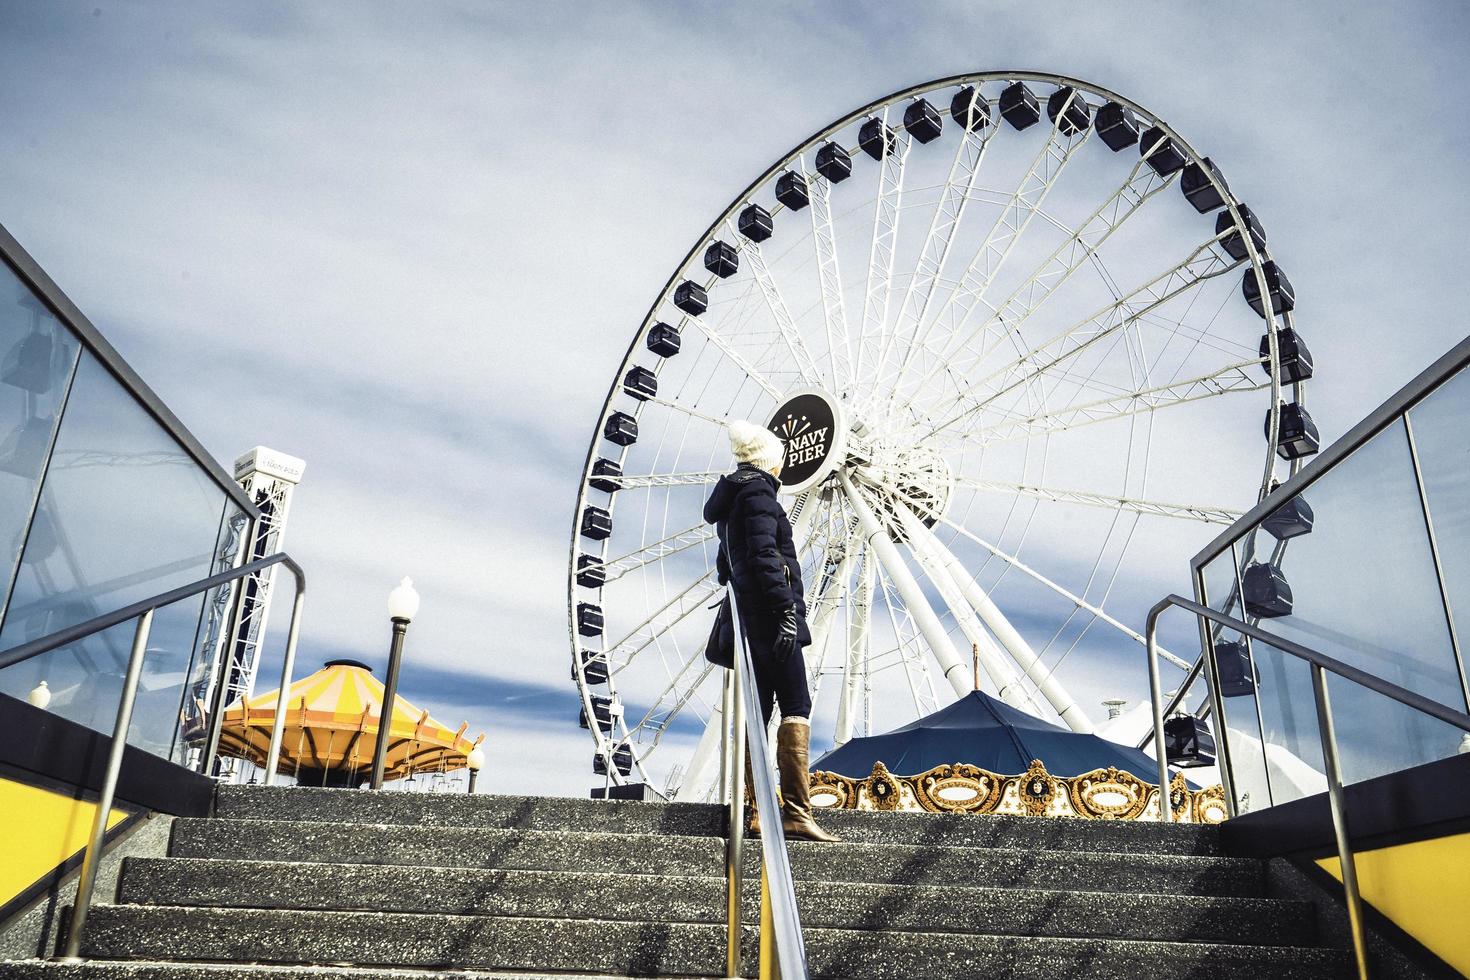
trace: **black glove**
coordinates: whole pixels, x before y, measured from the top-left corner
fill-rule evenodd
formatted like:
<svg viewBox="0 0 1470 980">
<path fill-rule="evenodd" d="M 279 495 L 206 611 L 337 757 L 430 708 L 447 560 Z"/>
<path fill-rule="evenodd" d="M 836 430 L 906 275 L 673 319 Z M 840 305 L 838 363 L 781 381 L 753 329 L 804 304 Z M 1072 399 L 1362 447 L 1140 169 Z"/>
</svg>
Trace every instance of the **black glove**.
<svg viewBox="0 0 1470 980">
<path fill-rule="evenodd" d="M 796 651 L 798 643 L 797 611 L 795 605 L 776 612 L 779 619 L 776 635 L 773 644 L 773 656 L 779 662 L 784 662 Z"/>
</svg>

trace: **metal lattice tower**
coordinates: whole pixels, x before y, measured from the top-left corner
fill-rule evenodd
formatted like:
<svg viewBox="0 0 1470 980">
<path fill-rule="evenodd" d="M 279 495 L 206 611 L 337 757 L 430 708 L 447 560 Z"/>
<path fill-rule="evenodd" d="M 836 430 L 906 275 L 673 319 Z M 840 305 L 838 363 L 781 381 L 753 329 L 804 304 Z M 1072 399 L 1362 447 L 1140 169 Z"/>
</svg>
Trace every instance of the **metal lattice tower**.
<svg viewBox="0 0 1470 980">
<path fill-rule="evenodd" d="M 281 550 L 293 492 L 304 471 L 304 460 L 259 446 L 237 458 L 233 475 L 262 514 L 243 560 L 253 561 Z M 226 689 L 222 705 L 252 696 L 260 643 L 265 636 L 276 571 L 273 567 L 243 579 L 239 618 L 227 651 Z"/>
</svg>

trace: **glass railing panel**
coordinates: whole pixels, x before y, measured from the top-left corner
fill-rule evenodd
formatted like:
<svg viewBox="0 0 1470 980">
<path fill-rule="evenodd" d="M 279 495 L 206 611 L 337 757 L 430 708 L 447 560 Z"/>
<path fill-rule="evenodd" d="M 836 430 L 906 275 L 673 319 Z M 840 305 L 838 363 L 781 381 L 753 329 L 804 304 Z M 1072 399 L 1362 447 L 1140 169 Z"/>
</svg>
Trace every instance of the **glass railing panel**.
<svg viewBox="0 0 1470 980">
<path fill-rule="evenodd" d="M 1433 526 L 1436 549 L 1443 575 L 1447 599 L 1454 618 L 1459 646 L 1461 678 L 1465 675 L 1465 646 L 1470 640 L 1470 444 L 1465 437 L 1465 419 L 1470 416 L 1470 369 L 1463 369 L 1410 410 L 1408 417 L 1424 487 L 1427 509 Z"/>
<path fill-rule="evenodd" d="M 27 540 L 0 634 L 0 650 L 8 649 L 160 593 L 207 577 L 214 569 L 226 496 L 210 477 L 91 354 L 81 357 L 40 493 L 36 519 Z M 102 711 L 101 730 L 110 730 L 116 691 L 131 641 L 129 629 L 121 626 L 105 635 L 0 672 L 0 691 L 25 698 L 42 679 L 52 691 L 52 709 L 96 719 L 99 702 L 111 700 L 113 708 Z M 205 597 L 197 596 L 161 611 L 155 624 L 140 697 L 137 742 L 167 757 L 180 719 L 185 677 L 191 672 Z M 159 718 L 142 721 L 156 706 Z"/>
<path fill-rule="evenodd" d="M 25 700 L 44 683 L 50 713 L 108 734 L 114 727 L 125 672 L 138 623 L 134 619 L 68 645 L 0 670 L 0 692 Z M 181 761 L 175 742 L 186 692 L 202 598 L 197 596 L 158 609 L 153 620 L 128 739 L 129 744 L 174 761 Z"/>
<path fill-rule="evenodd" d="M 1220 701 L 1224 718 L 1218 719 L 1213 727 L 1217 742 L 1225 741 L 1229 756 L 1237 812 L 1244 813 L 1269 807 L 1272 801 L 1256 685 L 1241 682 L 1251 673 L 1250 648 L 1242 634 L 1223 628 L 1214 634 L 1213 640 L 1218 666 L 1225 668 L 1220 675 Z"/>
<path fill-rule="evenodd" d="M 1341 677 L 1328 674 L 1328 688 L 1337 735 L 1343 783 L 1350 784 L 1447 758 L 1458 753 L 1470 752 L 1470 739 L 1462 730 L 1404 704 Z"/>
<path fill-rule="evenodd" d="M 1261 720 L 1261 732 L 1266 773 L 1274 806 L 1326 791 L 1327 787 L 1310 668 L 1307 663 L 1259 641 L 1251 641 L 1250 648 L 1255 670 L 1254 682 Z"/>
<path fill-rule="evenodd" d="M 25 284 L 4 264 L 0 262 L 0 618 L 19 561 L 47 457 L 80 349 L 79 340 L 56 320 Z M 43 526 L 39 533 L 50 533 Z"/>
<path fill-rule="evenodd" d="M 1256 547 L 1250 561 L 1241 559 L 1245 617 L 1263 628 L 1457 709 L 1465 705 L 1403 419 L 1399 418 L 1302 492 L 1313 513 L 1310 529 L 1279 542 L 1269 532 L 1271 516 L 1252 534 Z"/>
</svg>

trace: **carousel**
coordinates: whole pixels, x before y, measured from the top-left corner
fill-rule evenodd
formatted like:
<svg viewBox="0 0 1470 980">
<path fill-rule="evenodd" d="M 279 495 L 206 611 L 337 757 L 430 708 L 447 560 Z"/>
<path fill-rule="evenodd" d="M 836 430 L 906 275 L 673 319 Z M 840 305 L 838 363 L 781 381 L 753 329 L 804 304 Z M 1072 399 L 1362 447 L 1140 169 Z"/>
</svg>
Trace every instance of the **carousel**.
<svg viewBox="0 0 1470 980">
<path fill-rule="evenodd" d="M 385 688 L 365 664 L 350 660 L 331 660 L 315 673 L 294 682 L 289 689 L 278 772 L 295 777 L 299 786 L 357 787 L 370 776 Z M 385 763 L 385 777 L 390 780 L 476 768 L 482 757 L 483 732 L 472 741 L 465 737 L 468 721 L 453 731 L 399 695 L 395 699 Z M 264 768 L 280 692 L 275 690 L 237 701 L 226 709 L 222 722 L 220 753 Z"/>
</svg>

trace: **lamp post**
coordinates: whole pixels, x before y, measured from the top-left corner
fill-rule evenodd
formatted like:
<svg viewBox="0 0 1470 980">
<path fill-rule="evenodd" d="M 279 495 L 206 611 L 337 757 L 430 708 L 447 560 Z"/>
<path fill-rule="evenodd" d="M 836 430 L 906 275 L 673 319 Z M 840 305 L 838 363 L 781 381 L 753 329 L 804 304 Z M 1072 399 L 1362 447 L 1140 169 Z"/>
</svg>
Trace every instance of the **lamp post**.
<svg viewBox="0 0 1470 980">
<path fill-rule="evenodd" d="M 468 788 L 468 794 L 474 794 L 478 775 L 485 763 L 485 751 L 477 746 L 466 755 L 466 764 L 469 771 Z"/>
<path fill-rule="evenodd" d="M 404 637 L 409 624 L 418 611 L 420 600 L 410 578 L 405 577 L 388 597 L 389 614 L 392 624 L 392 638 L 372 768 L 371 788 L 377 790 L 382 788 L 384 773 L 400 667 Z"/>
</svg>

